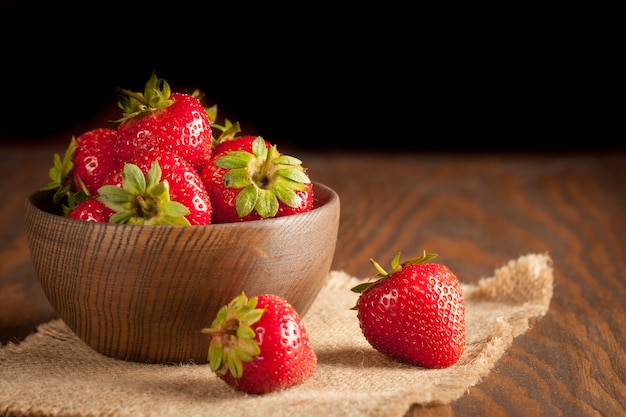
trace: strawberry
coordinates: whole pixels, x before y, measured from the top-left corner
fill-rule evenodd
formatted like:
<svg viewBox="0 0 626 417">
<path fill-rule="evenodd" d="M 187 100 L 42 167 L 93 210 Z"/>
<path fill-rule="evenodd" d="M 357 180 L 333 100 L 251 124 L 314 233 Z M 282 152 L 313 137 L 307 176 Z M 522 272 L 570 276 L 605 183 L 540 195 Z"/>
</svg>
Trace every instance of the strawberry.
<svg viewBox="0 0 626 417">
<path fill-rule="evenodd" d="M 117 129 L 118 141 L 116 148 L 118 159 L 125 163 L 133 159 L 136 155 L 155 148 L 175 152 L 190 163 L 199 172 L 210 158 L 212 145 L 211 124 L 202 102 L 195 96 L 182 93 L 172 93 L 169 85 L 165 80 L 157 78 L 154 73 L 146 83 L 144 93 L 122 89 L 117 89 L 120 94 L 119 107 L 125 112 Z"/>
<path fill-rule="evenodd" d="M 89 198 L 77 204 L 67 216 L 70 218 L 84 221 L 101 222 L 109 222 L 109 220 L 114 213 L 115 212 L 103 203 L 95 198 Z"/>
<path fill-rule="evenodd" d="M 185 216 L 190 215 L 190 211 L 184 204 L 170 199 L 170 188 L 168 180 L 161 181 L 162 172 L 158 160 L 155 160 L 151 167 L 145 175 L 137 165 L 130 163 L 125 163 L 123 173 L 113 175 L 98 191 L 99 195 L 97 199 L 115 212 L 108 222 L 115 223 L 153 225 L 191 225 L 190 221 Z"/>
<path fill-rule="evenodd" d="M 315 373 L 318 358 L 311 346 L 307 332 L 297 312 L 289 302 L 280 296 L 269 294 L 264 294 L 249 299 L 242 293 L 220 309 L 211 326 L 201 331 L 211 337 L 208 355 L 211 370 L 224 381 L 238 390 L 251 394 L 261 394 L 291 387 L 303 383 Z"/>
<path fill-rule="evenodd" d="M 200 176 L 188 162 L 176 154 L 172 152 L 155 149 L 136 156 L 130 162 L 138 166 L 142 172 L 147 173 L 155 161 L 158 161 L 162 172 L 161 180 L 168 180 L 170 199 L 176 201 L 184 205 L 190 212 L 186 217 L 189 221 L 191 225 L 205 225 L 211 223 L 213 210 L 211 201 L 204 184 Z"/>
<path fill-rule="evenodd" d="M 73 176 L 75 183 L 75 187 L 79 190 L 83 190 L 89 195 L 96 195 L 98 190 L 112 173 L 120 171 L 123 165 L 118 162 L 115 151 L 117 137 L 115 130 L 107 128 L 98 128 L 85 132 L 76 139 L 76 149 L 72 155 L 73 165 Z"/>
<path fill-rule="evenodd" d="M 360 294 L 355 307 L 361 330 L 370 345 L 378 351 L 396 359 L 427 368 L 443 368 L 455 364 L 463 353 L 466 345 L 465 318 L 465 310 L 462 292 L 457 277 L 445 265 L 427 262 L 437 256 L 425 253 L 420 257 L 399 263 L 400 253 L 391 262 L 392 270 L 389 274 L 374 260 L 370 260 L 379 273 L 375 276 L 376 280 L 355 286 L 352 291 Z"/>
<path fill-rule="evenodd" d="M 309 176 L 299 159 L 279 153 L 278 148 L 261 137 L 242 136 L 216 145 L 217 151 L 201 172 L 201 176 L 213 205 L 213 223 L 240 222 L 290 215 L 311 210 L 313 206 L 313 189 Z"/>
</svg>

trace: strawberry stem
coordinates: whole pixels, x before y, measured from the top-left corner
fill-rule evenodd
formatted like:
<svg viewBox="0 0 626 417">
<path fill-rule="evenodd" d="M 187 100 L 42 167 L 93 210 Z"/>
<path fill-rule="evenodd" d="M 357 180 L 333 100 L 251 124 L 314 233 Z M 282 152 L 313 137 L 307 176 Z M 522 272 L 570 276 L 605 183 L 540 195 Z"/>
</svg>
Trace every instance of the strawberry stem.
<svg viewBox="0 0 626 417">
<path fill-rule="evenodd" d="M 232 328 L 203 328 L 200 333 L 212 335 L 217 335 L 221 334 L 222 335 L 237 336 L 237 330 Z"/>
</svg>

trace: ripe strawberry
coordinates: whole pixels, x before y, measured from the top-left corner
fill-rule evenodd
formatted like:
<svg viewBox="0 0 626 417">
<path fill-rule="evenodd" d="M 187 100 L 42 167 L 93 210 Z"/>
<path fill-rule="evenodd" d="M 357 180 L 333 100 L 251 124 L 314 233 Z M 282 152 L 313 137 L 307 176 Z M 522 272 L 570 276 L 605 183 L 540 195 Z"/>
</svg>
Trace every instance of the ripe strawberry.
<svg viewBox="0 0 626 417">
<path fill-rule="evenodd" d="M 317 358 L 311 346 L 307 332 L 298 314 L 290 303 L 282 297 L 271 294 L 264 294 L 248 299 L 243 293 L 221 308 L 210 328 L 201 329 L 203 333 L 209 334 L 211 338 L 208 355 L 211 370 L 227 383 L 237 389 L 250 394 L 261 394 L 298 385 L 309 379 L 316 372 Z"/>
<path fill-rule="evenodd" d="M 67 217 L 74 219 L 85 221 L 100 222 L 109 222 L 109 220 L 114 213 L 115 212 L 103 203 L 95 198 L 89 198 L 77 204 L 68 215 Z"/>
<path fill-rule="evenodd" d="M 376 350 L 396 359 L 427 368 L 443 368 L 455 364 L 463 353 L 466 345 L 465 312 L 463 297 L 458 279 L 445 265 L 429 262 L 436 254 L 427 254 L 399 264 L 399 252 L 391 263 L 392 271 L 388 274 L 376 261 L 370 260 L 378 272 L 377 281 L 364 283 L 354 287 L 352 291 L 360 294 L 355 308 L 363 335 Z"/>
<path fill-rule="evenodd" d="M 72 156 L 73 164 L 73 170 L 72 174 L 74 178 L 75 186 L 78 190 L 83 190 L 89 195 L 96 195 L 97 191 L 111 174 L 121 170 L 122 164 L 118 162 L 115 151 L 117 137 L 115 130 L 106 128 L 98 128 L 85 132 L 76 139 L 76 149 Z"/>
<path fill-rule="evenodd" d="M 219 144 L 216 153 L 201 172 L 201 176 L 213 205 L 213 223 L 239 222 L 290 215 L 311 210 L 313 206 L 313 191 L 312 184 L 305 168 L 303 168 L 299 159 L 279 153 L 276 146 L 269 143 L 261 137 L 242 136 Z"/>
<path fill-rule="evenodd" d="M 162 172 L 161 179 L 169 182 L 169 193 L 171 201 L 176 201 L 184 205 L 190 212 L 186 217 L 191 225 L 205 225 L 211 223 L 213 210 L 211 201 L 204 184 L 200 176 L 188 162 L 173 152 L 157 150 L 148 151 L 132 159 L 130 162 L 138 166 L 142 172 L 147 173 L 155 161 L 158 161 Z"/>
<path fill-rule="evenodd" d="M 145 85 L 145 89 L 143 93 L 122 89 L 117 89 L 120 94 L 119 106 L 124 112 L 124 116 L 119 120 L 118 133 L 118 142 L 116 148 L 118 159 L 125 163 L 133 159 L 136 155 L 155 148 L 176 152 L 191 164 L 199 172 L 209 159 L 211 154 L 212 140 L 210 120 L 201 101 L 196 97 L 188 94 L 171 92 L 169 84 L 164 79 L 158 79 L 154 73 Z"/>
<path fill-rule="evenodd" d="M 167 180 L 161 181 L 161 170 L 158 160 L 155 160 L 151 167 L 145 175 L 137 165 L 130 163 L 125 163 L 123 173 L 112 176 L 105 185 L 99 188 L 97 199 L 115 212 L 108 222 L 115 223 L 153 225 L 191 225 L 190 221 L 185 216 L 190 215 L 190 210 L 182 203 L 170 200 L 170 186 Z"/>
</svg>

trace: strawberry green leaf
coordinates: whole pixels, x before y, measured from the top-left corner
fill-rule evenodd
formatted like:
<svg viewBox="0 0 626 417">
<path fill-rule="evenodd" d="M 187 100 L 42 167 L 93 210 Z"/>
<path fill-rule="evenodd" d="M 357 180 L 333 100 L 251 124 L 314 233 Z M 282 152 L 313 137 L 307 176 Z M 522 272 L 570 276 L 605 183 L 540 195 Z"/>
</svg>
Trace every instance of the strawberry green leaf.
<svg viewBox="0 0 626 417">
<path fill-rule="evenodd" d="M 279 205 L 278 200 L 275 193 L 271 190 L 259 189 L 259 197 L 255 206 L 256 211 L 262 218 L 274 217 L 278 211 Z"/>
<path fill-rule="evenodd" d="M 368 288 L 373 284 L 370 282 L 366 282 L 357 285 L 351 288 L 351 291 L 359 294 L 364 292 L 367 288 Z"/>
<path fill-rule="evenodd" d="M 215 165 L 221 168 L 228 169 L 247 168 L 250 164 L 254 157 L 251 153 L 244 151 L 228 151 L 225 155 L 220 157 L 215 160 Z"/>
<path fill-rule="evenodd" d="M 240 348 L 242 352 L 246 354 L 250 361 L 256 356 L 260 355 L 261 350 L 257 342 L 252 339 L 256 336 L 252 330 L 252 337 L 244 339 L 239 341 L 238 347 Z"/>
<path fill-rule="evenodd" d="M 288 165 L 294 165 L 294 166 L 303 164 L 301 160 L 295 157 L 287 155 L 282 155 L 275 158 L 274 162 L 275 164 Z"/>
<path fill-rule="evenodd" d="M 438 255 L 434 253 L 428 253 L 424 252 L 421 256 L 402 262 L 402 266 L 405 266 L 411 264 L 416 264 L 425 263 L 437 257 Z M 398 253 L 398 257 L 399 259 L 399 255 Z"/>
<path fill-rule="evenodd" d="M 245 326 L 237 329 L 236 332 L 237 337 L 243 339 L 250 339 L 254 338 L 255 334 L 254 330 L 249 327 Z"/>
<path fill-rule="evenodd" d="M 156 219 L 154 218 L 145 220 L 136 224 L 153 225 L 166 225 L 183 226 L 187 226 L 191 225 L 189 221 L 184 217 L 180 216 L 175 216 L 163 215 Z"/>
<path fill-rule="evenodd" d="M 170 201 L 169 190 L 169 184 L 167 180 L 164 181 L 154 185 L 147 189 L 147 193 L 152 196 L 156 198 L 158 197 L 161 201 Z"/>
<path fill-rule="evenodd" d="M 190 212 L 188 208 L 182 204 L 178 202 L 174 201 L 167 201 L 161 203 L 161 209 L 165 214 L 169 216 L 174 217 L 186 216 L 190 214 Z"/>
<path fill-rule="evenodd" d="M 391 264 L 392 272 L 396 272 L 400 270 L 402 266 L 400 264 L 400 260 L 401 252 L 398 252 L 394 257 L 391 262 Z M 374 261 L 374 266 L 376 266 L 376 264 Z M 380 268 L 379 271 L 380 273 Z"/>
<path fill-rule="evenodd" d="M 302 169 L 298 169 L 291 167 L 279 169 L 275 172 L 281 177 L 289 179 L 298 183 L 310 183 L 310 179 L 305 173 Z"/>
<path fill-rule="evenodd" d="M 243 374 L 243 363 L 241 357 L 234 352 L 225 351 L 228 367 L 228 371 L 236 378 L 240 378 Z"/>
<path fill-rule="evenodd" d="M 268 149 L 265 144 L 265 140 L 260 136 L 257 136 L 253 143 L 252 144 L 252 151 L 255 156 L 265 158 L 268 154 Z M 273 146 L 274 150 L 275 150 L 276 146 Z"/>
<path fill-rule="evenodd" d="M 251 184 L 242 189 L 237 196 L 236 201 L 236 209 L 239 217 L 244 217 L 249 214 L 254 210 L 257 205 L 257 201 L 259 197 L 259 189 L 255 185 Z"/>
<path fill-rule="evenodd" d="M 205 111 L 211 123 L 211 126 L 214 127 L 217 119 L 218 108 L 217 103 L 213 105 L 208 107 L 205 107 Z M 198 97 L 195 93 L 191 95 L 201 100 L 202 98 L 203 97 Z"/>
<path fill-rule="evenodd" d="M 132 213 L 128 211 L 121 211 L 114 213 L 109 220 L 110 223 L 124 224 L 128 223 L 130 218 L 132 217 Z"/>
<path fill-rule="evenodd" d="M 143 194 L 146 190 L 146 180 L 144 175 L 142 171 L 136 165 L 127 163 L 124 167 L 122 175 L 123 181 L 122 179 L 123 188 L 132 194 Z"/>
<path fill-rule="evenodd" d="M 116 186 L 110 185 L 104 185 L 98 189 L 99 196 L 96 198 L 114 211 L 118 211 L 126 209 L 127 205 L 132 201 L 133 195 L 126 190 Z"/>
<path fill-rule="evenodd" d="M 286 186 L 277 181 L 274 185 L 272 189 L 275 195 L 279 200 L 285 204 L 290 207 L 295 208 L 299 206 L 301 202 L 301 198 L 297 195 L 292 186 Z M 307 189 L 303 186 L 305 190 Z"/>
<path fill-rule="evenodd" d="M 241 308 L 238 314 L 238 318 L 241 322 L 246 323 L 255 323 L 260 320 L 261 317 L 264 313 L 264 309 L 256 309 L 256 298 L 253 298 L 255 302 L 252 304 L 247 304 Z"/>
<path fill-rule="evenodd" d="M 250 355 L 238 345 L 233 347 L 233 355 L 240 358 L 242 362 L 251 361 L 254 359 L 254 356 Z"/>
<path fill-rule="evenodd" d="M 207 360 L 209 361 L 210 367 L 213 372 L 217 372 L 221 368 L 224 355 L 224 345 L 219 342 L 219 339 L 215 338 L 212 338 L 209 345 L 208 355 Z"/>
<path fill-rule="evenodd" d="M 145 178 L 146 188 L 147 190 L 159 184 L 161 179 L 162 173 L 159 163 L 155 160 L 152 165 Z"/>
<path fill-rule="evenodd" d="M 243 188 L 248 186 L 253 185 L 253 181 L 250 177 L 246 168 L 239 168 L 235 169 L 231 169 L 224 175 L 223 180 L 226 186 L 230 188 Z"/>
</svg>

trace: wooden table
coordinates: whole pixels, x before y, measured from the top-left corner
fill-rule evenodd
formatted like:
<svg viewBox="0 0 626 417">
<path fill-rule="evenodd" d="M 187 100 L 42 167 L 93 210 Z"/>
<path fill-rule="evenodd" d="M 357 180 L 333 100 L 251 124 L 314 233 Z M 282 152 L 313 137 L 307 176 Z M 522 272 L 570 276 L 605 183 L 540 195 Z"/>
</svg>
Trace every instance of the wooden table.
<svg viewBox="0 0 626 417">
<path fill-rule="evenodd" d="M 332 267 L 360 277 L 371 276 L 374 271 L 367 258 L 373 257 L 386 266 L 398 250 L 408 257 L 426 250 L 440 254 L 436 261 L 447 264 L 463 282 L 474 282 L 510 260 L 528 253 L 547 253 L 553 258 L 555 270 L 555 291 L 548 313 L 524 334 L 516 339 L 488 376 L 451 405 L 409 409 L 406 416 L 620 416 L 626 413 L 626 149 L 609 153 L 503 153 L 407 152 L 321 150 L 285 147 L 281 150 L 299 156 L 313 178 L 334 188 L 341 195 L 342 211 L 336 253 Z M 0 303 L 0 342 L 19 342 L 38 325 L 56 317 L 38 285 L 30 260 L 23 223 L 23 205 L 27 194 L 46 183 L 53 152 L 64 152 L 65 141 L 45 145 L 5 144 L 0 149 L 1 184 Z"/>
</svg>

